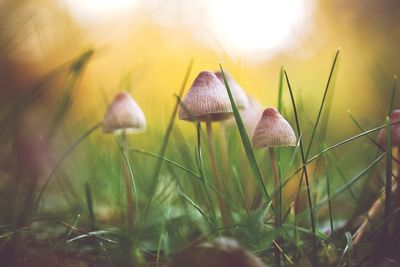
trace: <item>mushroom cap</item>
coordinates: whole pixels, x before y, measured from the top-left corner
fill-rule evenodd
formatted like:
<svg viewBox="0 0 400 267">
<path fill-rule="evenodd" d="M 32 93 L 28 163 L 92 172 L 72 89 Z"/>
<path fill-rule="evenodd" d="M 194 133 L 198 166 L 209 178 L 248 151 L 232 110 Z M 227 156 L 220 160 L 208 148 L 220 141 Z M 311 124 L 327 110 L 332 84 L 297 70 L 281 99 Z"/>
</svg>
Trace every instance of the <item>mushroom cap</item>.
<svg viewBox="0 0 400 267">
<path fill-rule="evenodd" d="M 145 130 L 146 126 L 146 120 L 143 112 L 139 106 L 129 93 L 124 91 L 117 94 L 112 102 L 108 107 L 107 111 L 105 114 L 103 122 L 103 132 L 108 133 L 114 132 L 117 133 L 124 131 L 128 133 L 141 132 Z"/>
<path fill-rule="evenodd" d="M 227 73 L 224 72 L 225 76 L 233 97 L 238 108 L 241 109 L 246 109 L 249 105 L 249 100 L 246 94 L 243 89 L 232 77 L 232 76 Z M 220 81 L 225 86 L 224 80 L 221 72 L 216 70 L 215 74 Z"/>
<path fill-rule="evenodd" d="M 257 257 L 243 247 L 234 239 L 223 237 L 221 237 L 210 242 L 201 243 L 201 244 L 190 247 L 187 249 L 174 255 L 170 265 L 172 267 L 185 267 L 189 266 L 194 267 L 201 267 L 205 266 L 210 267 L 266 267 L 266 265 Z"/>
<path fill-rule="evenodd" d="M 391 126 L 391 143 L 392 147 L 399 146 L 400 144 L 400 124 L 396 124 Z M 386 127 L 380 130 L 377 137 L 376 141 L 384 148 L 386 147 Z M 390 123 L 400 122 L 400 109 L 396 109 L 398 110 L 393 110 L 390 115 Z"/>
<path fill-rule="evenodd" d="M 179 112 L 179 118 L 183 120 L 214 121 L 224 120 L 232 116 L 232 110 L 229 98 L 224 86 L 212 72 L 208 71 L 202 71 L 196 78 L 182 102 L 184 107 L 181 106 Z"/>
<path fill-rule="evenodd" d="M 253 136 L 254 134 L 255 129 L 261 117 L 263 112 L 263 108 L 261 104 L 254 98 L 247 95 L 249 104 L 245 109 L 241 110 L 240 111 L 240 115 L 247 131 L 248 136 Z M 235 118 L 230 118 L 223 123 L 227 127 L 236 127 L 236 123 Z"/>
<path fill-rule="evenodd" d="M 256 127 L 253 138 L 253 145 L 254 149 L 259 149 L 265 147 L 296 146 L 296 137 L 294 132 L 292 128 L 289 123 L 285 120 L 275 108 L 266 108 L 263 112 L 261 118 Z"/>
</svg>

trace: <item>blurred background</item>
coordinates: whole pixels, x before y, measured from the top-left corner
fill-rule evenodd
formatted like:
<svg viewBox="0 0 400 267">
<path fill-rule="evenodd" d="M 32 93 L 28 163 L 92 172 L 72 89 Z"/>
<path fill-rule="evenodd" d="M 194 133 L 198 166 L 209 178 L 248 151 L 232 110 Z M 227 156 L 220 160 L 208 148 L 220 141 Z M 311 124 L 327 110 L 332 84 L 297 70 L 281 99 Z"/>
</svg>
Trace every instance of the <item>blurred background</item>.
<svg viewBox="0 0 400 267">
<path fill-rule="evenodd" d="M 75 93 L 71 115 L 78 119 L 100 120 L 104 111 L 104 97 L 111 98 L 116 91 L 121 89 L 121 80 L 128 84 L 126 90 L 130 90 L 144 110 L 149 122 L 150 129 L 163 131 L 175 100 L 173 96 L 179 89 L 190 60 L 194 59 L 194 68 L 189 79 L 189 85 L 200 70 L 207 69 L 216 70 L 220 61 L 246 91 L 264 106 L 276 105 L 279 70 L 281 66 L 286 67 L 298 95 L 306 101 L 305 110 L 312 119 L 316 114 L 336 49 L 341 46 L 342 53 L 338 70 L 335 76 L 335 90 L 330 128 L 333 135 L 345 135 L 351 131 L 351 123 L 346 113 L 350 109 L 361 120 L 373 124 L 382 119 L 387 106 L 394 74 L 399 72 L 399 60 L 398 45 L 400 38 L 398 13 L 400 5 L 396 0 L 364 1 L 284 0 L 280 1 L 260 0 L 241 1 L 181 0 L 154 0 L 150 1 L 128 0 L 60 0 L 56 1 L 38 0 L 1 0 L 0 5 L 1 9 L 0 52 L 0 96 L 2 107 L 9 106 L 37 85 L 44 76 L 62 64 L 78 56 L 89 48 L 96 52 L 81 77 Z M 42 103 L 50 104 L 59 94 L 53 89 L 37 102 L 42 109 Z"/>
<path fill-rule="evenodd" d="M 49 153 L 57 159 L 83 133 L 102 119 L 107 104 L 119 90 L 129 90 L 143 109 L 148 121 L 148 132 L 134 137 L 131 144 L 154 151 L 159 149 L 159 139 L 165 131 L 171 112 L 176 100 L 173 94 L 178 93 L 190 61 L 195 59 L 186 90 L 201 69 L 217 70 L 219 61 L 242 86 L 250 96 L 258 100 L 262 106 L 277 106 L 280 66 L 287 68 L 297 99 L 301 99 L 301 115 L 304 125 L 315 120 L 335 53 L 341 46 L 341 55 L 334 76 L 332 105 L 326 139 L 328 144 L 358 132 L 347 113 L 350 109 L 366 128 L 381 125 L 388 108 L 394 75 L 400 72 L 400 56 L 399 49 L 400 2 L 395 0 L 333 0 L 218 0 L 113 0 L 0 0 L 0 92 L 1 136 L 4 145 L 0 148 L 2 177 L 30 175 L 42 171 L 42 157 L 47 158 Z M 94 175 L 100 170 L 74 163 L 91 160 L 91 154 L 80 151 L 70 163 L 78 178 Z M 98 142 L 114 141 L 99 132 L 88 146 L 107 157 L 112 157 Z M 193 137 L 195 132 L 189 123 L 177 122 L 184 132 Z M 285 88 L 284 103 L 287 113 L 291 113 L 290 99 Z"/>
</svg>

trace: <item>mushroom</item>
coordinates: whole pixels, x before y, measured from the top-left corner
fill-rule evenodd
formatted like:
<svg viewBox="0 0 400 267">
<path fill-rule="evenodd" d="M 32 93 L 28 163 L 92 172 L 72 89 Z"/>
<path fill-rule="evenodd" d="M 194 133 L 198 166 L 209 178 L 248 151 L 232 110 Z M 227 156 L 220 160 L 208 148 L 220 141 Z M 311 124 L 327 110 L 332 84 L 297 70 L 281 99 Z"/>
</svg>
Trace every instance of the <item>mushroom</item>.
<svg viewBox="0 0 400 267">
<path fill-rule="evenodd" d="M 249 105 L 249 100 L 246 94 L 240 85 L 233 79 L 231 75 L 224 73 L 226 80 L 229 85 L 229 87 L 231 90 L 232 95 L 239 110 L 242 109 L 246 109 Z M 219 80 L 220 80 L 223 85 L 225 84 L 224 81 L 222 74 L 220 71 L 216 71 L 215 74 Z"/>
<path fill-rule="evenodd" d="M 271 159 L 274 178 L 274 186 L 275 194 L 277 194 L 274 199 L 275 215 L 275 227 L 280 228 L 281 212 L 281 202 L 280 204 L 281 196 L 277 192 L 279 191 L 280 183 L 279 171 L 274 149 L 276 147 L 281 147 L 296 146 L 296 136 L 291 126 L 280 114 L 275 108 L 266 108 L 263 112 L 262 116 L 256 127 L 253 138 L 253 145 L 254 149 L 260 149 L 268 146 L 268 148 Z M 280 253 L 279 249 L 275 249 L 275 257 L 276 265 L 280 267 Z"/>
<path fill-rule="evenodd" d="M 253 136 L 254 134 L 255 129 L 260 119 L 264 109 L 263 108 L 261 104 L 254 98 L 248 96 L 249 105 L 248 105 L 246 109 L 240 111 L 240 115 L 241 117 L 247 132 L 248 136 Z M 229 127 L 231 127 L 236 126 L 236 122 L 234 118 L 229 118 L 224 124 Z"/>
<path fill-rule="evenodd" d="M 109 105 L 104 117 L 103 124 L 103 133 L 113 133 L 121 137 L 121 149 L 125 160 L 123 162 L 123 170 L 127 202 L 127 215 L 128 231 L 131 232 L 133 225 L 133 218 L 134 214 L 132 186 L 136 197 L 136 190 L 134 180 L 130 181 L 129 174 L 129 170 L 127 153 L 126 134 L 129 133 L 136 133 L 143 132 L 146 127 L 146 120 L 143 112 L 141 109 L 129 93 L 123 91 L 118 93 L 110 105 Z"/>
<path fill-rule="evenodd" d="M 182 102 L 179 112 L 179 117 L 181 120 L 192 121 L 205 122 L 207 131 L 209 150 L 211 161 L 211 166 L 214 178 L 215 185 L 218 192 L 222 192 L 222 186 L 220 177 L 217 168 L 215 152 L 215 147 L 213 139 L 212 124 L 214 122 L 225 120 L 232 116 L 232 110 L 229 98 L 223 84 L 218 79 L 215 74 L 209 71 L 202 71 L 196 78 Z M 226 227 L 228 223 L 228 217 L 226 204 L 217 192 L 217 198 L 223 223 Z"/>
<path fill-rule="evenodd" d="M 128 133 L 141 132 L 145 130 L 146 126 L 146 120 L 143 112 L 136 102 L 129 93 L 125 92 L 119 92 L 115 97 L 113 101 L 109 106 L 107 111 L 104 117 L 103 124 L 103 132 L 108 133 Z"/>
<path fill-rule="evenodd" d="M 176 253 L 173 257 L 170 266 L 173 267 L 188 267 L 186 266 L 197 267 L 203 266 L 212 267 L 266 267 L 266 265 L 257 257 L 241 246 L 237 240 L 225 237 L 220 237 L 210 242 L 206 242 L 192 246 L 181 252 Z"/>
</svg>

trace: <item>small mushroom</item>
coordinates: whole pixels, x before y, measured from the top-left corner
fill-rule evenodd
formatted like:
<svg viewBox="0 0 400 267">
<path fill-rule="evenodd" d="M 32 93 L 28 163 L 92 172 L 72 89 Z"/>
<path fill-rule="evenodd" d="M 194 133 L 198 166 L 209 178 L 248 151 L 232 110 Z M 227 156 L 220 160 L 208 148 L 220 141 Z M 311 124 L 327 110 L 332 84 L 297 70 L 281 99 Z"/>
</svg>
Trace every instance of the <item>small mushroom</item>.
<svg viewBox="0 0 400 267">
<path fill-rule="evenodd" d="M 232 116 L 232 110 L 229 98 L 223 85 L 213 73 L 209 71 L 202 71 L 196 78 L 182 102 L 183 106 L 179 111 L 179 117 L 181 120 L 206 122 L 206 123 L 224 120 Z"/>
<path fill-rule="evenodd" d="M 133 198 L 132 185 L 135 192 L 135 186 L 133 176 L 131 181 L 129 173 L 128 158 L 127 156 L 128 152 L 126 141 L 126 133 L 134 133 L 143 132 L 146 127 L 146 120 L 143 112 L 141 109 L 128 92 L 119 92 L 114 98 L 111 104 L 109 105 L 104 117 L 103 124 L 103 132 L 116 134 L 121 137 L 121 149 L 125 159 L 123 162 L 123 170 L 127 202 L 127 214 L 128 232 L 132 232 L 134 217 L 134 200 Z"/>
<path fill-rule="evenodd" d="M 260 149 L 268 146 L 268 148 L 271 159 L 274 178 L 274 185 L 276 197 L 274 198 L 275 216 L 275 227 L 280 228 L 281 210 L 280 195 L 276 193 L 279 191 L 280 183 L 279 171 L 274 149 L 276 147 L 281 147 L 296 146 L 296 136 L 291 126 L 280 114 L 275 108 L 266 108 L 263 113 L 261 118 L 255 130 L 253 138 L 253 145 L 254 149 Z M 275 261 L 277 266 L 280 266 L 281 258 L 279 249 L 275 248 Z M 279 244 L 279 241 L 275 241 Z"/>
<path fill-rule="evenodd" d="M 202 71 L 196 78 L 182 102 L 179 112 L 179 117 L 181 120 L 192 121 L 205 122 L 207 131 L 209 150 L 211 161 L 211 166 L 214 178 L 215 185 L 218 193 L 222 193 L 222 184 L 217 167 L 215 152 L 215 147 L 213 139 L 212 127 L 212 123 L 228 119 L 232 116 L 232 110 L 229 98 L 223 84 L 218 79 L 215 74 L 210 71 Z M 226 204 L 219 194 L 217 194 L 218 201 L 224 226 L 227 226 L 229 222 L 227 208 Z"/>
<path fill-rule="evenodd" d="M 232 95 L 239 110 L 242 109 L 246 109 L 249 105 L 249 100 L 246 94 L 243 89 L 232 77 L 232 76 L 224 72 L 225 77 L 231 91 Z M 225 84 L 224 81 L 222 74 L 220 71 L 216 71 L 215 74 L 219 80 L 220 80 L 223 85 Z"/>
<path fill-rule="evenodd" d="M 119 133 L 123 132 L 128 133 L 141 132 L 145 130 L 146 126 L 146 120 L 143 112 L 136 102 L 129 93 L 125 92 L 119 92 L 115 97 L 113 101 L 109 106 L 107 111 L 104 117 L 103 124 L 103 132 L 108 133 Z"/>
<path fill-rule="evenodd" d="M 254 133 L 253 142 L 254 149 L 259 149 L 265 147 L 272 148 L 276 147 L 289 146 L 296 146 L 296 137 L 294 132 L 292 128 L 288 122 L 283 118 L 275 108 L 266 108 L 263 112 L 260 120 L 257 125 Z"/>
</svg>

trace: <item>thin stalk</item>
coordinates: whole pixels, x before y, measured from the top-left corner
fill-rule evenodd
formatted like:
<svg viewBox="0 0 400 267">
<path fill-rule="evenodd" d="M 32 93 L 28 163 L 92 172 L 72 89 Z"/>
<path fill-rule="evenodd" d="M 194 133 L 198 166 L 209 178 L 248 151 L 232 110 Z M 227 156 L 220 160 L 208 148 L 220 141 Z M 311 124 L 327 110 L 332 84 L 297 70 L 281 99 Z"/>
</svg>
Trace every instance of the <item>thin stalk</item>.
<svg viewBox="0 0 400 267">
<path fill-rule="evenodd" d="M 316 130 L 319 124 L 323 109 L 326 99 L 330 85 L 334 72 L 335 68 L 340 52 L 340 48 L 339 48 L 336 53 L 334 59 L 329 75 L 328 79 L 324 92 L 322 100 L 317 117 L 316 121 L 313 128 L 310 140 L 310 142 L 307 148 L 306 155 L 306 159 L 307 159 L 311 150 L 312 145 L 316 132 Z M 286 76 L 286 71 L 285 74 Z"/>
<path fill-rule="evenodd" d="M 400 206 L 399 201 L 400 203 L 400 185 L 399 187 L 400 179 L 400 163 L 398 160 L 397 165 L 397 171 L 396 175 L 397 179 L 397 206 Z M 395 217 L 397 217 L 397 221 L 396 226 L 397 224 L 397 230 L 396 234 L 399 234 L 400 232 L 400 214 L 399 214 Z M 397 159 L 400 159 L 400 145 L 398 145 L 397 148 Z"/>
<path fill-rule="evenodd" d="M 162 145 L 161 146 L 159 154 L 162 158 L 165 155 L 169 141 L 170 137 L 175 121 L 179 106 L 179 102 L 177 102 L 170 117 L 167 129 L 164 136 Z M 194 63 L 195 62 L 192 58 L 188 66 L 183 80 L 179 91 L 179 98 L 182 98 L 184 91 L 185 88 L 190 74 Z M 152 178 L 152 184 L 154 184 L 158 177 L 160 173 L 163 161 L 159 159 L 156 164 Z M 156 189 L 152 189 L 151 194 L 154 190 Z"/>
<path fill-rule="evenodd" d="M 316 256 L 317 250 L 316 229 L 315 225 L 313 208 L 311 195 L 311 191 L 309 183 L 308 174 L 306 166 L 306 162 L 307 160 L 305 156 L 304 150 L 303 148 L 302 139 L 300 139 L 299 142 L 300 149 L 303 167 L 303 171 L 306 182 L 306 185 L 308 201 L 310 212 L 310 216 L 311 224 L 313 235 L 313 248 L 314 254 L 313 256 L 315 261 L 313 265 L 318 265 L 317 260 L 318 260 Z M 291 86 L 286 70 L 284 70 L 285 77 L 287 82 L 293 107 L 295 117 L 297 133 L 299 137 L 301 134 L 300 126 L 298 116 L 296 105 L 293 94 Z"/>
<path fill-rule="evenodd" d="M 134 204 L 132 189 L 129 176 L 129 168 L 127 163 L 126 160 L 123 160 L 123 173 L 125 185 L 126 194 L 127 210 L 127 215 L 128 233 L 132 233 L 133 228 L 134 214 L 134 209 L 133 202 Z M 126 143 L 126 134 L 124 130 L 121 135 L 122 150 L 123 156 L 127 155 L 127 151 L 128 151 Z"/>
<path fill-rule="evenodd" d="M 213 174 L 216 189 L 217 193 L 217 198 L 220 209 L 223 225 L 225 227 L 229 225 L 229 221 L 227 212 L 227 208 L 225 203 L 220 194 L 222 191 L 221 185 L 221 181 L 217 167 L 216 160 L 215 151 L 215 147 L 213 139 L 212 125 L 212 121 L 206 121 L 206 126 L 208 141 L 210 158 L 211 160 L 211 167 Z"/>
<path fill-rule="evenodd" d="M 79 144 L 80 144 L 102 125 L 101 123 L 98 123 L 88 130 L 78 138 L 75 142 L 71 144 L 58 161 L 56 159 L 54 165 L 54 166 L 45 181 L 40 191 L 39 192 L 35 202 L 34 209 L 36 212 L 38 208 L 42 197 L 46 189 L 52 178 L 61 168 L 60 168 L 65 159 L 77 148 Z"/>
<path fill-rule="evenodd" d="M 263 193 L 264 198 L 268 203 L 271 200 L 265 185 L 259 169 L 255 158 L 251 143 L 243 122 L 236 104 L 229 86 L 226 79 L 221 63 L 219 65 L 224 81 L 225 86 L 230 100 L 233 113 L 240 135 L 242 143 L 246 153 L 247 159 L 249 163 L 254 176 L 259 186 L 259 188 Z"/>
<path fill-rule="evenodd" d="M 329 212 L 330 228 L 331 232 L 331 236 L 332 236 L 334 231 L 333 218 L 332 206 L 331 201 L 330 184 L 330 180 L 329 173 L 327 173 L 326 178 L 327 185 L 326 183 L 327 188 L 328 206 Z"/>
<path fill-rule="evenodd" d="M 385 235 L 389 240 L 389 221 L 391 205 L 392 180 L 392 156 L 391 149 L 392 151 L 391 140 L 391 132 L 390 121 L 389 117 L 386 117 L 386 152 L 387 150 L 386 159 L 386 177 L 385 196 L 386 194 L 385 203 L 384 216 L 385 224 L 384 229 Z"/>
<path fill-rule="evenodd" d="M 85 189 L 87 206 L 89 215 L 89 220 L 91 228 L 94 229 L 96 228 L 96 224 L 94 212 L 93 198 L 92 193 L 90 186 L 88 182 L 86 182 L 85 185 Z"/>
<path fill-rule="evenodd" d="M 282 193 L 280 183 L 280 179 L 277 161 L 276 159 L 275 152 L 273 147 L 269 147 L 268 149 L 271 160 L 273 173 L 274 177 L 274 189 L 275 195 L 273 199 L 273 206 L 275 207 L 274 212 L 275 210 L 275 217 L 274 226 L 277 231 L 280 227 L 281 221 L 281 204 L 280 202 Z M 279 235 L 275 241 L 277 245 L 278 246 L 274 246 L 275 264 L 277 266 L 281 266 L 281 251 L 279 250 L 280 244 L 280 238 Z"/>
<path fill-rule="evenodd" d="M 397 87 L 397 77 L 398 76 L 394 75 L 393 80 L 393 84 L 392 89 L 390 102 L 389 107 L 388 114 L 389 116 L 391 112 L 392 112 L 395 100 L 396 93 Z"/>
<path fill-rule="evenodd" d="M 227 140 L 226 129 L 224 124 L 221 124 L 220 131 L 220 137 L 221 155 L 221 159 L 223 167 L 225 174 L 225 176 L 227 176 L 229 172 L 228 152 Z"/>
<path fill-rule="evenodd" d="M 197 139 L 197 145 L 196 154 L 197 152 L 198 165 L 200 173 L 201 178 L 207 198 L 209 203 L 209 207 L 211 212 L 213 225 L 214 229 L 213 230 L 217 227 L 216 222 L 216 217 L 215 212 L 214 203 L 211 198 L 208 187 L 205 175 L 204 167 L 202 158 L 201 143 L 201 125 L 198 121 L 196 125 Z"/>
</svg>

